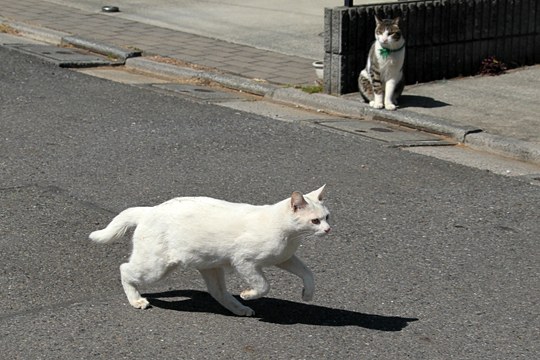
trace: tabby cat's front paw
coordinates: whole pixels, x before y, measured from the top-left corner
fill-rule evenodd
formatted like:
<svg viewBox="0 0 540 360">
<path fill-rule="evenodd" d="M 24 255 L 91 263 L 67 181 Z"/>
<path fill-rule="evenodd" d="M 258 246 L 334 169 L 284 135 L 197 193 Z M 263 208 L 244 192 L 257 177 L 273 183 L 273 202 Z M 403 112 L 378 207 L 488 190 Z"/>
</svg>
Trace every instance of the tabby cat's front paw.
<svg viewBox="0 0 540 360">
<path fill-rule="evenodd" d="M 384 107 L 383 103 L 376 102 L 374 101 L 370 101 L 369 105 L 374 108 L 377 109 L 382 109 Z"/>
<path fill-rule="evenodd" d="M 396 105 L 392 103 L 386 103 L 385 105 L 385 109 L 388 110 L 392 110 L 390 111 L 396 110 Z"/>
</svg>

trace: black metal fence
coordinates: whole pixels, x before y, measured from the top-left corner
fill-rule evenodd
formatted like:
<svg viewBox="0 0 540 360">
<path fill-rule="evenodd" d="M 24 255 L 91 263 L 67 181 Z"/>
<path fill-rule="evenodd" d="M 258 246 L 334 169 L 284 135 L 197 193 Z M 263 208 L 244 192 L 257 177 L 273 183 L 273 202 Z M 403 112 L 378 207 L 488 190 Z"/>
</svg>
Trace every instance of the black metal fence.
<svg viewBox="0 0 540 360">
<path fill-rule="evenodd" d="M 402 2 L 330 8 L 325 9 L 325 39 L 324 84 L 325 93 L 342 94 L 358 91 L 357 78 L 366 61 L 369 49 L 374 40 L 375 14 L 383 18 L 392 18 L 398 16 L 402 18 L 401 26 L 407 43 L 406 48 L 405 77 L 408 84 L 477 74 L 484 59 L 493 56 L 512 67 L 540 63 L 540 0 L 433 0 L 429 1 L 406 1 Z"/>
</svg>

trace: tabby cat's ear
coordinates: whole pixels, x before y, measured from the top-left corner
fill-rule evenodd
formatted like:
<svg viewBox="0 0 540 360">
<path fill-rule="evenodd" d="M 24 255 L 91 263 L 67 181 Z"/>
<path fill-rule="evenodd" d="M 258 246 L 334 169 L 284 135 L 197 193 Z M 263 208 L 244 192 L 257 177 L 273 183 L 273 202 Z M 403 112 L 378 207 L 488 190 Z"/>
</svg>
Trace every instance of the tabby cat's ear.
<svg viewBox="0 0 540 360">
<path fill-rule="evenodd" d="M 301 193 L 297 191 L 296 191 L 292 193 L 291 198 L 291 206 L 294 212 L 307 206 L 308 204 Z"/>
<path fill-rule="evenodd" d="M 401 20 L 401 17 L 397 16 L 399 17 L 397 17 L 393 19 L 393 24 L 398 25 L 398 27 Z"/>
<path fill-rule="evenodd" d="M 383 22 L 382 21 L 376 14 L 375 16 L 376 24 L 379 25 Z"/>
</svg>

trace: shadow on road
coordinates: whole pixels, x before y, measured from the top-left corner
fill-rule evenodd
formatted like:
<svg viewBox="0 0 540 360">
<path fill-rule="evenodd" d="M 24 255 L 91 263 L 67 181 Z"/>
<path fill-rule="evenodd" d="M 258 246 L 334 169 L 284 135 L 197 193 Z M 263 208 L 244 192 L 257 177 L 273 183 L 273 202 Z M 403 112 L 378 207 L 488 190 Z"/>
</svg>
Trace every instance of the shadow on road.
<svg viewBox="0 0 540 360">
<path fill-rule="evenodd" d="M 400 331 L 410 323 L 419 319 L 367 314 L 345 310 L 326 307 L 271 298 L 263 298 L 245 303 L 256 311 L 256 316 L 263 322 L 285 325 L 300 324 L 324 326 L 357 326 L 369 329 L 383 331 Z M 234 316 L 222 307 L 206 292 L 191 290 L 180 290 L 160 293 L 145 294 L 151 305 L 157 308 L 189 312 L 206 312 Z M 165 301 L 158 298 L 185 298 L 180 300 Z"/>
</svg>

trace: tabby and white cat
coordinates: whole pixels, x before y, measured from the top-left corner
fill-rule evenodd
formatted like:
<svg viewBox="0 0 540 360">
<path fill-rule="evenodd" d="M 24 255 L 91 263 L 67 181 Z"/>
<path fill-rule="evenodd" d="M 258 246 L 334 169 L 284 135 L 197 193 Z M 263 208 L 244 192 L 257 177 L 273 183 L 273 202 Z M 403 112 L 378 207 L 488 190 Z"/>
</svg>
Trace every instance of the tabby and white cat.
<svg viewBox="0 0 540 360">
<path fill-rule="evenodd" d="M 398 17 L 392 20 L 382 20 L 375 15 L 376 24 L 375 33 L 376 40 L 371 47 L 368 56 L 366 67 L 361 72 L 358 80 L 360 92 L 371 107 L 379 109 L 384 108 L 388 110 L 396 110 L 397 99 L 402 93 L 404 86 L 403 66 L 405 57 L 405 40 L 399 27 L 400 18 Z"/>
<path fill-rule="evenodd" d="M 122 237 L 129 228 L 136 227 L 133 236 L 133 249 L 129 262 L 120 265 L 122 286 L 132 307 L 144 309 L 149 306 L 149 302 L 139 294 L 138 286 L 158 281 L 178 266 L 195 268 L 200 272 L 206 283 L 209 293 L 223 306 L 236 315 L 249 316 L 255 314 L 252 309 L 243 305 L 226 290 L 225 269 L 232 268 L 240 274 L 250 287 L 240 293 L 240 297 L 245 300 L 259 298 L 268 293 L 270 287 L 262 271 L 263 267 L 276 266 L 300 277 L 303 282 L 302 299 L 310 302 L 314 293 L 314 281 L 312 273 L 295 254 L 303 236 L 327 234 L 331 230 L 328 222 L 329 212 L 323 204 L 324 186 L 306 195 L 294 191 L 291 197 L 272 205 L 259 206 L 229 202 L 205 197 L 179 197 L 153 207 L 134 207 L 125 210 L 115 217 L 106 228 L 89 234 L 91 240 L 103 243 Z"/>
</svg>

